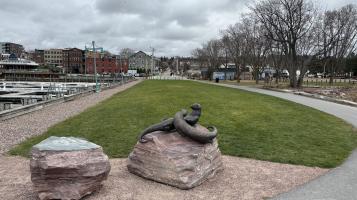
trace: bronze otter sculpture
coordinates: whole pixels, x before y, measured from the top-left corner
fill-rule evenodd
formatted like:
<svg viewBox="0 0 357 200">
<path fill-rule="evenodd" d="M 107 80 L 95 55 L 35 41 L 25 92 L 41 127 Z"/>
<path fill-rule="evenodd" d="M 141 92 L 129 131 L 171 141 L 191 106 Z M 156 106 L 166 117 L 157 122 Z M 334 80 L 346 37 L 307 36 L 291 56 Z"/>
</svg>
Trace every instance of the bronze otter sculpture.
<svg viewBox="0 0 357 200">
<path fill-rule="evenodd" d="M 144 136 L 150 133 L 157 131 L 164 131 L 168 132 L 176 130 L 179 133 L 184 136 L 186 136 L 198 142 L 203 143 L 208 143 L 212 142 L 217 135 L 217 129 L 213 126 L 208 127 L 208 129 L 212 129 L 212 131 L 206 131 L 197 129 L 196 125 L 201 115 L 201 104 L 196 103 L 191 106 L 192 111 L 189 115 L 185 109 L 176 113 L 174 118 L 170 118 L 163 121 L 159 123 L 152 125 L 147 128 L 140 134 L 138 138 L 139 142 L 143 143 L 147 142 L 147 139 L 144 139 Z"/>
</svg>

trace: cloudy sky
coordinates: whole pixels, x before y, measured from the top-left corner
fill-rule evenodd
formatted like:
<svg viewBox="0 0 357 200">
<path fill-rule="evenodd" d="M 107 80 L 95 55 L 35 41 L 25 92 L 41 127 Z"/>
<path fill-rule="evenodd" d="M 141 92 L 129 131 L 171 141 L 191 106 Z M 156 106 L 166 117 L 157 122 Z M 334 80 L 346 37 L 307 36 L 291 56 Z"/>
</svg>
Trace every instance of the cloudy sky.
<svg viewBox="0 0 357 200">
<path fill-rule="evenodd" d="M 8 41 L 23 44 L 27 50 L 37 48 L 57 48 L 74 47 L 83 48 L 94 40 L 101 46 L 113 53 L 118 53 L 122 48 L 129 47 L 135 50 L 149 51 L 150 47 L 154 47 L 157 55 L 173 56 L 174 55 L 187 56 L 191 54 L 192 49 L 199 47 L 202 43 L 219 35 L 220 30 L 238 21 L 241 13 L 247 12 L 247 6 L 253 3 L 253 0 L 85 0 L 63 0 L 59 1 L 51 0 L 0 0 L 0 41 Z M 356 0 L 315 0 L 324 8 L 334 8 L 345 4 L 354 2 Z"/>
</svg>

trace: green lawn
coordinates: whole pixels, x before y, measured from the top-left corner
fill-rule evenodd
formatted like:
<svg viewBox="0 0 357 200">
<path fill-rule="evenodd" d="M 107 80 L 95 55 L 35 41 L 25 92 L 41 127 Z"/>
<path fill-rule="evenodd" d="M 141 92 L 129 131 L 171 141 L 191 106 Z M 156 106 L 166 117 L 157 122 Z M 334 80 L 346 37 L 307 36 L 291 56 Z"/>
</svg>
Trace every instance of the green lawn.
<svg viewBox="0 0 357 200">
<path fill-rule="evenodd" d="M 203 125 L 215 125 L 219 132 L 219 145 L 223 154 L 278 162 L 330 168 L 341 164 L 344 160 L 356 146 L 357 134 L 352 127 L 341 120 L 316 110 L 294 103 L 268 96 L 246 92 L 234 89 L 188 81 L 163 81 L 147 80 L 89 109 L 77 116 L 71 118 L 50 128 L 44 135 L 32 138 L 24 142 L 10 151 L 11 155 L 18 155 L 27 156 L 31 146 L 52 135 L 61 136 L 75 136 L 85 138 L 102 146 L 107 154 L 113 157 L 127 157 L 137 140 L 137 136 L 144 128 L 165 118 L 171 117 L 182 108 L 188 108 L 192 103 L 197 102 L 203 106 L 203 114 L 200 121 Z"/>
</svg>

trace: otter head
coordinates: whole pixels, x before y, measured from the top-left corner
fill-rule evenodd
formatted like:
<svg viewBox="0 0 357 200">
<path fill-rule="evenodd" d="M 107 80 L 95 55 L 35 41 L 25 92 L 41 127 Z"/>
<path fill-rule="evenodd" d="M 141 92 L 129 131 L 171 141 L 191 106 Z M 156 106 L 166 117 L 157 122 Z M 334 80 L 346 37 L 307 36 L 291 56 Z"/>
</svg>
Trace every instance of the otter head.
<svg viewBox="0 0 357 200">
<path fill-rule="evenodd" d="M 193 103 L 195 104 L 191 105 L 191 109 L 194 110 L 201 110 L 201 105 L 197 103 Z"/>
</svg>

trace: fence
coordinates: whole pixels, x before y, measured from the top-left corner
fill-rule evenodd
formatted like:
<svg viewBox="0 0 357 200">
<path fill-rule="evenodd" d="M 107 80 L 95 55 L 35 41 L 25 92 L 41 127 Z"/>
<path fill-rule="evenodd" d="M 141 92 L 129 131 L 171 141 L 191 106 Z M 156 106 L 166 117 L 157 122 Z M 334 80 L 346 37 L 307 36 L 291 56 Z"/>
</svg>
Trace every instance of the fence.
<svg viewBox="0 0 357 200">
<path fill-rule="evenodd" d="M 357 80 L 353 79 L 340 79 L 342 78 L 337 79 L 333 79 L 332 83 L 331 81 L 330 83 L 330 79 L 326 78 L 305 78 L 303 82 L 303 86 L 306 87 L 328 87 L 332 86 L 337 87 L 357 87 Z"/>
<path fill-rule="evenodd" d="M 188 80 L 184 77 L 180 76 L 148 76 L 147 79 L 152 80 Z"/>
<path fill-rule="evenodd" d="M 330 79 L 326 78 L 304 78 L 303 81 L 302 86 L 305 87 L 357 87 L 357 80 L 355 79 L 333 79 L 333 83 L 330 83 Z M 289 86 L 290 81 L 288 78 L 284 79 L 280 79 L 277 84 L 275 77 L 274 79 L 264 80 L 259 82 L 260 84 L 264 84 L 264 86 L 274 87 L 278 86 L 287 87 Z"/>
<path fill-rule="evenodd" d="M 20 90 L 16 91 L 12 86 L 11 91 L 13 92 L 7 92 L 4 83 L 0 83 L 0 90 L 5 91 L 0 97 L 0 121 L 14 117 L 40 109 L 42 109 L 45 105 L 49 105 L 75 99 L 75 98 L 95 92 L 95 85 L 75 86 L 66 86 L 66 84 L 53 83 L 47 83 L 46 86 L 36 83 L 37 85 L 36 89 L 31 88 L 28 91 L 24 90 Z M 125 84 L 131 80 L 131 77 L 123 77 L 120 82 L 100 84 L 100 89 L 103 90 L 115 87 L 119 85 Z"/>
</svg>

